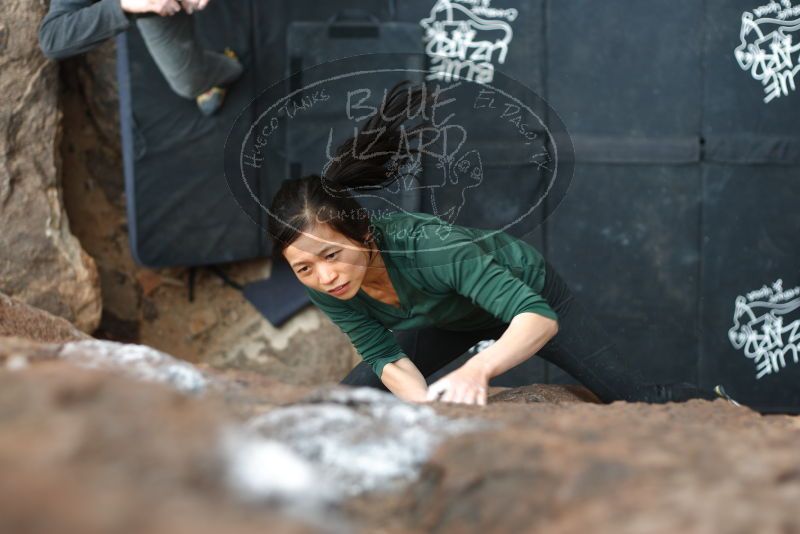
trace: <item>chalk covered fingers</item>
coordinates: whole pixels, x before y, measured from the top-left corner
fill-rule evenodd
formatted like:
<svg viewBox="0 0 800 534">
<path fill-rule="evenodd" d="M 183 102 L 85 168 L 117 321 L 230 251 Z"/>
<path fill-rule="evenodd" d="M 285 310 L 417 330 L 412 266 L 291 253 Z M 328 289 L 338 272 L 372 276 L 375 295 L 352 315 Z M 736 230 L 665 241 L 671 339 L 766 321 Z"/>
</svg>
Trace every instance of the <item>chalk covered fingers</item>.
<svg viewBox="0 0 800 534">
<path fill-rule="evenodd" d="M 487 403 L 488 381 L 483 374 L 465 365 L 447 375 L 429 386 L 427 396 L 427 401 L 434 401 L 438 400 L 444 402 L 485 405 Z"/>
</svg>

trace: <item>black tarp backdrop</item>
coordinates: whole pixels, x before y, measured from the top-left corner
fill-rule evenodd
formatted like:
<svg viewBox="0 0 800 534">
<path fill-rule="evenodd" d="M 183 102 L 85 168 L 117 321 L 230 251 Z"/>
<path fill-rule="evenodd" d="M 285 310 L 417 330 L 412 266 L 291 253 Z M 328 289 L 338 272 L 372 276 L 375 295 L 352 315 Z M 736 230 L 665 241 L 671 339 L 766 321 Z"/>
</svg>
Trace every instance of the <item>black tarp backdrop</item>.
<svg viewBox="0 0 800 534">
<path fill-rule="evenodd" d="M 567 125 L 576 149 L 575 177 L 566 199 L 553 215 L 525 239 L 541 249 L 629 357 L 654 381 L 692 380 L 708 387 L 721 382 L 737 399 L 766 411 L 797 411 L 800 406 L 800 313 L 798 240 L 800 188 L 799 96 L 794 90 L 784 64 L 773 64 L 778 74 L 761 83 L 762 69 L 737 62 L 734 49 L 759 46 L 769 54 L 771 42 L 784 46 L 798 15 L 790 11 L 779 14 L 764 1 L 722 0 L 664 0 L 641 2 L 571 0 L 522 2 L 494 0 L 490 2 L 452 2 L 487 19 L 505 21 L 512 30 L 504 63 L 494 59 L 494 67 L 530 87 L 550 103 Z M 392 3 L 239 0 L 213 3 L 197 17 L 198 33 L 209 48 L 234 47 L 249 70 L 220 116 L 202 119 L 192 104 L 173 95 L 160 77 L 134 28 L 119 48 L 123 131 L 132 247 L 138 262 L 152 266 L 214 264 L 270 254 L 262 233 L 229 195 L 221 170 L 224 140 L 238 113 L 259 92 L 307 63 L 363 52 L 363 42 L 332 48 L 319 29 L 344 9 L 363 9 L 380 21 L 397 23 L 385 48 L 408 47 L 421 22 L 447 3 L 425 0 Z M 285 146 L 272 149 L 263 168 L 265 188 L 257 192 L 265 203 L 287 175 L 310 172 L 316 161 L 297 161 L 307 138 L 300 123 Z M 514 208 L 497 197 L 457 221 L 461 224 L 490 227 L 494 217 Z M 569 381 L 557 368 L 529 362 L 533 379 L 557 382 Z M 511 161 L 485 170 L 512 186 L 520 169 Z M 481 150 L 502 153 L 488 129 Z M 513 21 L 506 17 L 510 8 L 518 10 Z M 757 20 L 781 16 L 782 23 Z M 742 25 L 751 30 L 740 36 Z"/>
<path fill-rule="evenodd" d="M 287 51 L 289 58 L 286 74 L 289 78 L 290 90 L 300 89 L 310 82 L 309 75 L 316 81 L 342 74 L 343 69 L 335 60 L 354 55 L 379 54 L 373 58 L 365 58 L 357 63 L 359 70 L 377 70 L 388 67 L 383 64 L 383 54 L 408 54 L 402 65 L 419 71 L 425 68 L 424 56 L 418 52 L 423 32 L 418 24 L 379 20 L 375 15 L 363 10 L 345 10 L 326 21 L 312 21 L 292 22 L 287 33 Z M 326 161 L 325 152 L 322 148 L 326 146 L 330 129 L 337 134 L 332 140 L 332 146 L 338 146 L 353 134 L 353 124 L 341 112 L 340 99 L 332 98 L 327 102 L 318 102 L 312 112 L 299 114 L 286 124 L 286 152 L 289 176 L 300 177 L 312 173 L 320 174 Z M 397 82 L 397 73 L 390 73 L 359 77 L 358 89 L 368 90 L 373 97 L 369 101 L 377 105 L 377 96 Z M 421 201 L 419 190 L 405 192 L 397 202 L 404 210 L 419 211 Z M 324 84 L 328 92 L 335 92 L 337 84 L 346 92 L 352 85 L 348 79 L 343 79 L 339 85 L 334 81 Z M 368 209 L 379 209 L 382 203 L 373 199 L 363 199 L 360 204 Z M 405 77 L 412 83 L 419 83 L 424 80 L 422 74 L 414 72 Z M 302 70 L 317 66 L 313 73 Z"/>
</svg>

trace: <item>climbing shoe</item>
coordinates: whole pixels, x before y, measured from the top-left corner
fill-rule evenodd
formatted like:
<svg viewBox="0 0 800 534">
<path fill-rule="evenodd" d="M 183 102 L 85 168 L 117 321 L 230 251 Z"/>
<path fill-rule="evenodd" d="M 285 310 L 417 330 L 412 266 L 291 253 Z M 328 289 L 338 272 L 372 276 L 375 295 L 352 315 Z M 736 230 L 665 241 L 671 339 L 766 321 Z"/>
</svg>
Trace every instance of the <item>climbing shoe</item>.
<svg viewBox="0 0 800 534">
<path fill-rule="evenodd" d="M 218 111 L 221 108 L 225 98 L 226 90 L 223 88 L 215 86 L 196 97 L 196 102 L 199 109 L 203 115 L 208 116 L 212 115 Z"/>
<path fill-rule="evenodd" d="M 714 388 L 714 392 L 718 397 L 726 400 L 732 404 L 736 406 L 743 406 L 738 402 L 730 397 L 724 389 L 722 385 L 716 385 Z"/>
<path fill-rule="evenodd" d="M 226 94 L 226 88 L 222 86 L 215 86 L 195 97 L 196 102 L 199 109 L 203 115 L 210 116 L 214 114 L 222 107 Z M 234 51 L 227 47 L 222 54 L 238 63 L 238 58 Z M 225 84 L 233 83 L 241 74 L 241 66 L 239 70 L 232 79 L 226 81 Z"/>
</svg>

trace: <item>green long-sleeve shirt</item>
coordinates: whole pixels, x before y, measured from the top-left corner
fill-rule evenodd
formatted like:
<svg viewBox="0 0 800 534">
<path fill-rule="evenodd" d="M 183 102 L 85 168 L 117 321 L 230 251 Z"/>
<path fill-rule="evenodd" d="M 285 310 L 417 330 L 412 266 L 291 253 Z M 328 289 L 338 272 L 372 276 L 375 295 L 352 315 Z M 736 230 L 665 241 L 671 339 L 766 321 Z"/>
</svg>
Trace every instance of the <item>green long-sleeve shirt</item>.
<svg viewBox="0 0 800 534">
<path fill-rule="evenodd" d="M 522 312 L 533 312 L 556 320 L 557 315 L 540 294 L 545 276 L 544 259 L 535 248 L 505 233 L 446 224 L 438 218 L 427 214 L 399 212 L 371 220 L 376 240 L 390 278 L 399 298 L 400 308 L 371 298 L 361 288 L 352 299 L 344 300 L 329 294 L 306 288 L 310 298 L 350 339 L 359 354 L 380 378 L 384 366 L 405 356 L 390 330 L 401 330 L 432 326 L 448 330 L 465 331 L 501 326 Z"/>
</svg>

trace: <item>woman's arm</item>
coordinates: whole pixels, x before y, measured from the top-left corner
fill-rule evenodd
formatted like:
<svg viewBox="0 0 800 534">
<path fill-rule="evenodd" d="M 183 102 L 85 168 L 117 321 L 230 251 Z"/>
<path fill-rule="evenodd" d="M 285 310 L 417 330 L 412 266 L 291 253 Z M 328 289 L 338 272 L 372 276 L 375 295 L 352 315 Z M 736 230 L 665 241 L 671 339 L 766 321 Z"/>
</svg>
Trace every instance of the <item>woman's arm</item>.
<svg viewBox="0 0 800 534">
<path fill-rule="evenodd" d="M 558 325 L 556 321 L 538 314 L 530 312 L 523 312 L 513 318 L 508 327 L 503 334 L 496 342 L 467 361 L 465 365 L 478 370 L 488 380 L 503 373 L 528 359 L 541 349 L 558 331 Z"/>
<path fill-rule="evenodd" d="M 427 394 L 427 384 L 422 374 L 408 357 L 404 357 L 394 362 L 388 363 L 384 366 L 380 378 L 381 380 L 388 389 L 398 397 L 409 402 L 425 402 Z"/>
<path fill-rule="evenodd" d="M 51 59 L 62 59 L 85 52 L 128 29 L 130 23 L 127 14 L 141 14 L 150 13 L 161 16 L 173 15 L 181 10 L 181 4 L 176 0 L 51 0 L 50 9 L 40 24 L 39 31 L 40 46 L 45 56 Z M 188 11 L 202 9 L 209 0 L 186 0 L 190 7 Z"/>
<path fill-rule="evenodd" d="M 120 0 L 52 0 L 49 11 L 42 21 L 39 28 L 39 42 L 44 55 L 52 59 L 62 59 L 87 51 L 128 28 L 129 22 L 122 7 Z"/>
<path fill-rule="evenodd" d="M 392 333 L 387 327 L 362 311 L 350 307 L 347 302 L 314 290 L 307 289 L 307 293 L 311 301 L 331 319 L 349 338 L 364 361 L 371 366 L 377 376 L 390 391 L 403 400 L 414 402 L 426 402 L 427 385 L 424 378 L 417 368 L 405 354 Z"/>
<path fill-rule="evenodd" d="M 485 405 L 489 380 L 526 360 L 537 352 L 558 332 L 558 326 L 555 320 L 530 312 L 524 312 L 515 316 L 501 337 L 493 344 L 470 359 L 462 366 L 431 385 L 428 390 L 427 399 L 448 402 Z"/>
</svg>

